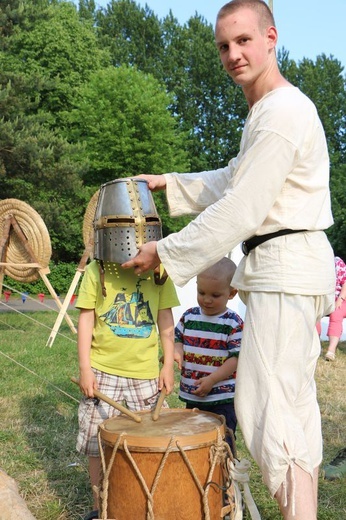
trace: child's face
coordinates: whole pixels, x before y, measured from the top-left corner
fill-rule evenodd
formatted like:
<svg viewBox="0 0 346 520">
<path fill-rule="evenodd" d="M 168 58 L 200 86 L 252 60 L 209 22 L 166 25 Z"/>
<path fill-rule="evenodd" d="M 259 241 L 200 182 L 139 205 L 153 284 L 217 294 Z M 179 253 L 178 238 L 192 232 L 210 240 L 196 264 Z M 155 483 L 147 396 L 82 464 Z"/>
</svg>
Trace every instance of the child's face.
<svg viewBox="0 0 346 520">
<path fill-rule="evenodd" d="M 199 275 L 197 277 L 197 301 L 202 310 L 205 315 L 213 316 L 221 314 L 226 311 L 228 300 L 233 297 L 233 289 L 225 281 Z"/>
</svg>

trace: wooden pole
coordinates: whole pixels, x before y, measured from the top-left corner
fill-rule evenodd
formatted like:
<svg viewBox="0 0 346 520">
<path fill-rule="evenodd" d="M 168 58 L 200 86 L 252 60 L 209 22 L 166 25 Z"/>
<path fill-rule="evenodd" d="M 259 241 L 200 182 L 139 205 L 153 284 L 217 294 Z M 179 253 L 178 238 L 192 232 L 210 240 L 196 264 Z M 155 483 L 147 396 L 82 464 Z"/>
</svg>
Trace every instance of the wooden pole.
<svg viewBox="0 0 346 520">
<path fill-rule="evenodd" d="M 61 324 L 75 289 L 81 276 L 85 269 L 86 264 L 90 256 L 92 249 L 92 242 L 93 234 L 92 232 L 89 242 L 88 246 L 86 247 L 78 266 L 75 274 L 69 289 L 52 330 L 47 342 L 46 346 L 52 346 Z"/>
<path fill-rule="evenodd" d="M 8 243 L 9 239 L 11 224 L 11 216 L 7 216 L 6 219 L 3 230 L 3 235 L 0 244 L 0 261 L 2 262 L 5 260 Z M 2 293 L 2 288 L 5 268 L 3 264 L 0 267 L 0 298 Z"/>
</svg>

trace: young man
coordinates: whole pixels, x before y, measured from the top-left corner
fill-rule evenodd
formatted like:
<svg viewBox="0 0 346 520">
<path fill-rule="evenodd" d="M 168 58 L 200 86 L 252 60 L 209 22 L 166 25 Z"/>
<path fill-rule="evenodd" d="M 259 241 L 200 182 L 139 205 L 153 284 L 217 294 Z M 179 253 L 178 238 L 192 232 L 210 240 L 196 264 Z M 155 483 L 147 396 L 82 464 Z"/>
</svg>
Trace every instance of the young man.
<svg viewBox="0 0 346 520">
<path fill-rule="evenodd" d="M 248 448 L 261 469 L 265 483 L 277 501 L 285 520 L 316 520 L 318 468 L 322 458 L 321 422 L 314 381 L 314 370 L 321 349 L 315 323 L 333 309 L 335 280 L 333 252 L 324 232 L 333 222 L 330 205 L 328 152 L 324 132 L 313 103 L 280 74 L 275 52 L 278 36 L 272 14 L 266 3 L 260 0 L 232 0 L 218 12 L 215 31 L 216 44 L 224 67 L 235 83 L 241 86 L 249 107 L 249 114 L 244 129 L 239 153 L 224 169 L 192 174 L 166 174 L 162 176 L 146 176 L 150 190 L 166 189 L 171 215 L 200 213 L 197 218 L 181 231 L 159 241 L 145 244 L 125 267 L 134 267 L 137 274 L 162 262 L 169 275 L 177 285 L 183 285 L 192 277 L 217 261 L 242 241 L 245 255 L 239 265 L 232 283 L 247 307 L 242 343 L 237 372 L 236 413 Z"/>
</svg>

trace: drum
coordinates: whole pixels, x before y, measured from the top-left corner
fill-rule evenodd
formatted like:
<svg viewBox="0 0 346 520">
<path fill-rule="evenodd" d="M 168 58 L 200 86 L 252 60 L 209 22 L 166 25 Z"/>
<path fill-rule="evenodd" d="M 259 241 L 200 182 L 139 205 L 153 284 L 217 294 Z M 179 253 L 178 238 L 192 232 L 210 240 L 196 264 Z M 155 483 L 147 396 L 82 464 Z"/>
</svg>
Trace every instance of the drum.
<svg viewBox="0 0 346 520">
<path fill-rule="evenodd" d="M 103 472 L 100 495 L 102 518 L 121 520 L 167 520 L 174 518 L 181 520 L 220 520 L 231 508 L 224 508 L 225 487 L 230 485 L 225 474 L 226 460 L 231 454 L 228 444 L 224 441 L 225 433 L 224 417 L 195 409 L 162 409 L 158 421 L 153 421 L 151 411 L 139 412 L 142 420 L 138 423 L 123 415 L 111 418 L 102 423 L 99 429 L 99 440 Z"/>
</svg>

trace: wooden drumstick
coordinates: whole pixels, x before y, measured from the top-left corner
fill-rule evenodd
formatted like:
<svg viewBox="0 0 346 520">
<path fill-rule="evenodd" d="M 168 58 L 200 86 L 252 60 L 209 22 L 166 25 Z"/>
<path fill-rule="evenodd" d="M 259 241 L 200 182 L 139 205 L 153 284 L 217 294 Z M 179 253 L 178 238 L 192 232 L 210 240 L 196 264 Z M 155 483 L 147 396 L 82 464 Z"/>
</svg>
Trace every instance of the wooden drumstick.
<svg viewBox="0 0 346 520">
<path fill-rule="evenodd" d="M 160 393 L 154 412 L 152 416 L 152 420 L 155 421 L 158 419 L 160 411 L 161 408 L 163 403 L 166 396 L 166 389 L 167 388 L 163 387 Z"/>
<path fill-rule="evenodd" d="M 94 392 L 94 396 L 106 402 L 124 414 L 125 414 L 133 419 L 137 422 L 141 422 L 141 417 L 115 401 L 99 391 L 95 389 L 94 388 L 93 394 Z M 71 381 L 75 383 L 79 386 L 79 382 L 76 378 L 72 377 L 71 376 Z"/>
</svg>

